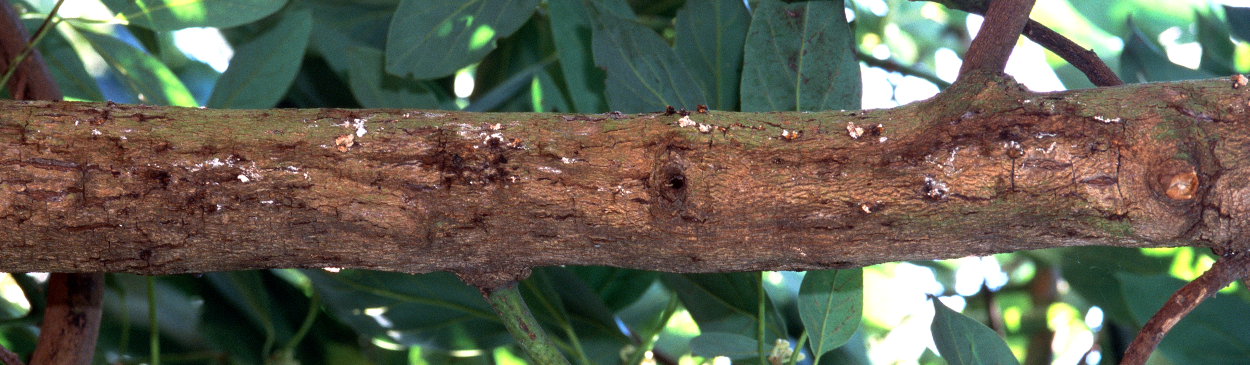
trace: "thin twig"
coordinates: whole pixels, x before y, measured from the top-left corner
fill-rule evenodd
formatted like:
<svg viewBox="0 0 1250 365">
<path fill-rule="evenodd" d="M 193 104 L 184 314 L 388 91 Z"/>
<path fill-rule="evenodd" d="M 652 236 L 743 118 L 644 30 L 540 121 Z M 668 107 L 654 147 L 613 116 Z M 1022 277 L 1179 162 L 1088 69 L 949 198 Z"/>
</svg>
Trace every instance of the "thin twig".
<svg viewBox="0 0 1250 365">
<path fill-rule="evenodd" d="M 1037 22 L 1030 19 L 1026 25 L 1023 34 L 1031 40 L 1059 56 L 1079 70 L 1083 72 L 1094 85 L 1099 87 L 1123 85 L 1123 81 L 1102 61 L 1094 51 L 1082 47 L 1064 36 Z"/>
<path fill-rule="evenodd" d="M 1215 295 L 1220 289 L 1239 279 L 1246 278 L 1250 270 L 1250 251 L 1231 251 L 1221 256 L 1208 271 L 1176 291 L 1156 314 L 1150 318 L 1138 333 L 1137 337 L 1128 346 L 1120 365 L 1137 365 L 1144 364 L 1158 344 L 1172 327 L 1204 300 Z"/>
<path fill-rule="evenodd" d="M 0 364 L 7 365 L 25 365 L 17 354 L 9 350 L 2 345 L 0 345 Z"/>
<path fill-rule="evenodd" d="M 540 326 L 524 302 L 516 284 L 512 283 L 499 288 L 491 289 L 480 289 L 505 326 L 513 336 L 526 354 L 537 364 L 556 364 L 569 365 L 568 361 L 560 352 L 554 343 Z"/>
</svg>

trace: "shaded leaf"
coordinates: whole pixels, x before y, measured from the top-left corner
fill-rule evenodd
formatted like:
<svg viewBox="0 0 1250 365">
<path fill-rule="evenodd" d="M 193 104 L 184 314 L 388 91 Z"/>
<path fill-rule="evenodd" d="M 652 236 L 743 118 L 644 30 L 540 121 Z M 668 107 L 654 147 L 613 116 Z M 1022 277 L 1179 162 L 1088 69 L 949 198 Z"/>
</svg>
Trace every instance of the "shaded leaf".
<svg viewBox="0 0 1250 365">
<path fill-rule="evenodd" d="M 231 60 L 229 66 L 218 80 L 209 99 L 207 106 L 214 108 L 260 109 L 273 107 L 283 97 L 293 81 L 302 61 L 312 27 L 311 13 L 306 10 L 287 12 L 281 16 L 277 23 L 257 36 L 236 48 L 236 55 Z"/>
<path fill-rule="evenodd" d="M 798 309 L 804 325 L 809 334 L 812 352 L 818 357 L 842 345 L 856 332 L 862 319 L 863 307 L 863 277 L 862 268 L 844 270 L 829 270 L 809 271 L 804 275 L 798 296 Z"/>
<path fill-rule="evenodd" d="M 59 29 L 55 28 L 49 30 L 36 46 L 42 55 L 52 75 L 64 97 L 90 101 L 103 101 L 104 98 L 95 80 L 87 71 L 80 57 L 66 38 L 61 34 Z M 41 19 L 22 19 L 25 27 L 33 32 L 44 21 Z"/>
<path fill-rule="evenodd" d="M 395 5 L 382 5 L 312 1 L 298 2 L 301 9 L 305 8 L 311 10 L 315 26 L 312 30 L 308 47 L 309 51 L 321 55 L 336 73 L 346 75 L 358 48 L 369 47 L 380 51 L 386 46 L 386 38 L 391 18 L 395 11 Z"/>
<path fill-rule="evenodd" d="M 1232 41 L 1227 25 L 1213 16 L 1196 13 L 1198 31 L 1197 40 L 1201 47 L 1201 52 L 1199 69 L 1215 75 L 1230 75 L 1236 73 L 1233 66 L 1236 45 Z M 1242 27 L 1250 27 L 1250 24 L 1241 24 Z"/>
<path fill-rule="evenodd" d="M 952 365 L 991 364 L 1020 364 L 1003 339 L 985 325 L 948 308 L 934 297 L 932 301 L 935 308 L 934 318 L 931 327 L 934 342 L 943 359 Z"/>
<path fill-rule="evenodd" d="M 649 28 L 631 19 L 625 19 L 604 11 L 592 10 L 592 20 L 594 24 L 593 49 L 595 64 L 606 70 L 605 91 L 610 107 L 614 110 L 629 113 L 661 111 L 670 106 L 692 110 L 699 104 L 707 104 L 702 90 L 690 75 L 668 44 Z"/>
<path fill-rule="evenodd" d="M 852 35 L 846 20 L 842 1 L 815 1 L 785 4 L 777 0 L 763 0 L 755 11 L 746 40 L 741 91 L 741 111 L 813 111 L 837 109 L 858 109 L 861 101 L 861 85 L 859 65 L 851 44 Z"/>
<path fill-rule="evenodd" d="M 89 31 L 78 32 L 104 60 L 123 83 L 131 94 L 142 103 L 158 105 L 194 107 L 198 106 L 193 97 L 185 86 L 160 60 L 118 39 Z"/>
<path fill-rule="evenodd" d="M 416 275 L 386 272 L 355 270 L 344 270 L 334 275 L 320 270 L 302 270 L 312 282 L 314 288 L 321 296 L 324 308 L 332 315 L 365 336 L 386 338 L 401 345 L 417 345 L 430 349 L 451 350 L 491 348 L 514 341 L 507 331 L 497 320 L 497 316 L 477 290 L 468 286 L 451 274 L 435 273 Z"/>
<path fill-rule="evenodd" d="M 590 16 L 594 4 L 601 4 L 600 9 L 607 8 L 615 14 L 624 17 L 633 17 L 632 11 L 623 1 L 571 0 L 549 0 L 548 9 L 556 49 L 559 56 L 561 69 L 564 76 L 564 82 L 574 108 L 573 112 L 590 113 L 609 111 L 604 90 L 606 73 L 595 65 L 592 50 L 592 41 L 593 27 Z"/>
<path fill-rule="evenodd" d="M 1195 79 L 1212 77 L 1212 75 L 1180 66 L 1173 63 L 1130 22 L 1128 26 L 1131 32 L 1126 42 L 1120 57 L 1120 77 L 1127 83 L 1133 83 Z"/>
<path fill-rule="evenodd" d="M 1231 30 L 1231 34 L 1244 41 L 1250 41 L 1250 27 L 1245 25 L 1250 24 L 1250 7 L 1239 7 L 1227 5 L 1223 5 L 1228 26 Z"/>
<path fill-rule="evenodd" d="M 435 109 L 439 107 L 438 100 L 427 81 L 398 77 L 384 72 L 383 54 L 381 50 L 367 47 L 358 47 L 349 53 L 352 54 L 348 80 L 353 94 L 358 102 L 365 108 L 416 108 Z"/>
<path fill-rule="evenodd" d="M 553 44 L 550 24 L 541 17 L 535 16 L 509 37 L 501 39 L 496 50 L 488 55 L 477 67 L 473 78 L 474 89 L 470 99 L 471 103 L 463 110 L 468 111 L 535 111 L 533 89 L 537 75 L 548 69 L 557 70 L 557 58 Z"/>
<path fill-rule="evenodd" d="M 716 110 L 737 110 L 743 58 L 743 48 L 751 17 L 742 1 L 732 0 L 711 0 L 707 1 L 690 1 L 677 13 L 675 51 L 690 73 L 703 89 L 710 108 Z"/>
<path fill-rule="evenodd" d="M 758 356 L 758 343 L 755 339 L 739 334 L 734 333 L 712 332 L 705 332 L 690 340 L 690 347 L 694 355 L 709 358 L 719 356 L 723 356 L 733 359 L 744 359 Z"/>
<path fill-rule="evenodd" d="M 105 5 L 111 10 L 130 23 L 152 29 L 164 31 L 181 29 L 191 27 L 207 27 L 226 28 L 249 23 L 265 17 L 279 10 L 286 4 L 286 0 L 104 0 Z"/>
<path fill-rule="evenodd" d="M 402 0 L 399 5 L 389 27 L 386 49 L 387 72 L 397 75 L 410 75 L 418 79 L 430 79 L 450 75 L 462 68 L 480 60 L 495 47 L 496 39 L 510 35 L 524 24 L 537 7 L 539 0 L 500 0 L 496 1 L 478 0 Z"/>
<path fill-rule="evenodd" d="M 1217 295 L 1204 301 L 1191 312 L 1174 325 L 1158 345 L 1158 349 L 1175 365 L 1225 364 L 1241 363 L 1250 356 L 1250 330 L 1241 319 L 1250 318 L 1250 306 L 1244 296 L 1234 295 Z M 1169 298 L 1175 291 L 1183 286 L 1186 282 L 1165 274 L 1144 276 L 1121 272 L 1114 275 L 1122 284 L 1124 297 L 1138 323 L 1145 323 Z"/>
<path fill-rule="evenodd" d="M 702 332 L 742 333 L 754 336 L 757 331 L 758 302 L 759 292 L 762 288 L 759 273 L 720 273 L 716 274 L 662 274 L 663 283 L 675 292 Z M 784 324 L 765 295 L 766 304 L 766 340 L 781 337 L 785 335 Z"/>
<path fill-rule="evenodd" d="M 1099 306 L 1110 320 L 1139 327 L 1141 322 L 1136 322 L 1129 309 L 1129 305 L 1125 300 L 1122 286 L 1118 280 L 1107 280 L 1118 272 L 1128 272 L 1144 275 L 1166 273 L 1170 266 L 1171 259 L 1144 256 L 1137 248 L 1095 247 L 1074 247 L 1063 249 L 1061 268 L 1064 278 L 1074 290 L 1092 305 Z"/>
<path fill-rule="evenodd" d="M 653 284 L 659 276 L 659 272 L 608 267 L 588 266 L 568 267 L 567 269 L 582 278 L 586 283 L 602 300 L 613 313 L 637 301 Z"/>
</svg>

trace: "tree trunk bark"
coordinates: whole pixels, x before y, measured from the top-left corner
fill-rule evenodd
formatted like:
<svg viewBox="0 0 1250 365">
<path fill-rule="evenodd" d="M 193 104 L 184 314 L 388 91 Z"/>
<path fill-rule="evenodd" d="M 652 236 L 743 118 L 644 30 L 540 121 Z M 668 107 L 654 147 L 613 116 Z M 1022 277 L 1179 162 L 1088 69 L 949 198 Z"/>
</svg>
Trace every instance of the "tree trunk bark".
<svg viewBox="0 0 1250 365">
<path fill-rule="evenodd" d="M 528 267 L 552 265 L 601 265 L 676 272 L 707 272 L 844 268 L 898 260 L 936 259 L 1065 246 L 1088 245 L 1246 247 L 1250 221 L 1249 88 L 1226 79 L 1150 84 L 1041 94 L 1029 92 L 1009 79 L 993 79 L 963 89 L 955 86 L 934 99 L 888 110 L 805 113 L 710 113 L 688 115 L 583 115 L 482 113 L 408 110 L 213 110 L 70 102 L 0 102 L 0 271 L 179 273 L 268 268 L 344 267 L 409 272 L 450 271 L 498 284 L 525 275 Z"/>
</svg>

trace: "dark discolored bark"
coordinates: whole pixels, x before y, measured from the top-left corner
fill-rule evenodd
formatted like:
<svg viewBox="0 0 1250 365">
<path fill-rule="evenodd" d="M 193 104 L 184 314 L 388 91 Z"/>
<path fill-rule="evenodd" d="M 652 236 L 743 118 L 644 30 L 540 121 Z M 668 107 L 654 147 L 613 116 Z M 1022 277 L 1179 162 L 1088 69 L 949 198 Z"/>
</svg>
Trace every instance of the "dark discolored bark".
<svg viewBox="0 0 1250 365">
<path fill-rule="evenodd" d="M 350 267 L 409 272 L 454 271 L 486 287 L 517 279 L 528 267 L 550 265 L 602 265 L 677 272 L 699 272 L 839 268 L 902 260 L 944 258 L 1073 245 L 1245 247 L 1250 203 L 1248 92 L 1225 79 L 1140 85 L 1043 94 L 1030 93 L 1007 78 L 953 88 L 938 98 L 890 110 L 807 113 L 692 113 L 693 126 L 682 127 L 678 115 L 483 114 L 416 110 L 215 110 L 62 102 L 0 102 L 0 267 L 0 271 L 177 273 L 284 267 Z"/>
</svg>

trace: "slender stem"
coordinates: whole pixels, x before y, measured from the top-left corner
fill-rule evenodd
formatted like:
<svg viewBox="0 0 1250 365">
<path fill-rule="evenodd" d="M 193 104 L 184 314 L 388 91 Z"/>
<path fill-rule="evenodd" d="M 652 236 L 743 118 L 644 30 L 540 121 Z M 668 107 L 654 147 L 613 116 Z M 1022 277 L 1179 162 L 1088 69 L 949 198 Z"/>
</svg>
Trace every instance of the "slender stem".
<svg viewBox="0 0 1250 365">
<path fill-rule="evenodd" d="M 149 332 L 150 354 L 151 365 L 160 365 L 159 327 L 156 304 L 155 283 L 155 278 L 152 276 L 147 276 L 148 313 L 150 330 Z"/>
<path fill-rule="evenodd" d="M 0 85 L 6 85 L 8 81 L 16 71 L 18 67 L 29 55 L 35 48 L 38 43 L 51 27 L 49 26 L 56 15 L 64 0 L 58 0 L 30 41 L 25 46 L 21 53 L 11 62 L 3 77 L 0 77 Z"/>
<path fill-rule="evenodd" d="M 537 364 L 569 364 L 536 320 L 522 299 L 516 283 L 512 283 L 505 286 L 491 290 L 483 290 L 484 296 L 521 347 L 528 356 Z"/>
<path fill-rule="evenodd" d="M 320 304 L 319 294 L 318 296 L 315 291 L 310 296 L 309 309 L 301 326 L 295 334 L 289 340 L 285 347 L 289 351 L 293 351 L 302 339 L 310 330 L 319 312 Z"/>
<path fill-rule="evenodd" d="M 670 299 L 668 305 L 652 325 L 647 328 L 648 333 L 640 334 L 639 341 L 639 346 L 630 358 L 626 365 L 636 365 L 641 362 L 646 352 L 652 350 L 656 341 L 668 322 L 680 306 L 680 302 L 675 294 Z"/>
<path fill-rule="evenodd" d="M 891 59 L 882 60 L 861 51 L 857 51 L 857 59 L 869 66 L 880 68 L 890 72 L 898 72 L 906 76 L 912 76 L 920 78 L 935 84 L 940 90 L 944 90 L 952 84 L 944 80 L 934 74 L 920 68 L 910 65 L 903 64 Z"/>
<path fill-rule="evenodd" d="M 807 330 L 804 330 L 799 338 L 796 342 L 794 346 L 794 350 L 787 362 L 787 365 L 795 365 L 799 359 L 803 345 L 808 339 L 808 334 Z M 820 359 L 822 354 L 816 353 L 813 350 L 813 359 L 812 364 L 819 364 Z"/>
<path fill-rule="evenodd" d="M 768 272 L 760 272 L 758 291 L 757 340 L 758 356 L 761 364 L 768 364 L 767 359 L 768 353 L 766 352 L 765 335 L 766 295 L 764 285 L 764 277 Z"/>
</svg>

